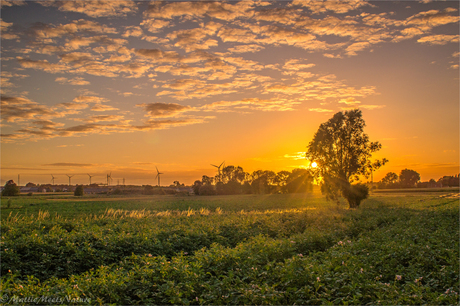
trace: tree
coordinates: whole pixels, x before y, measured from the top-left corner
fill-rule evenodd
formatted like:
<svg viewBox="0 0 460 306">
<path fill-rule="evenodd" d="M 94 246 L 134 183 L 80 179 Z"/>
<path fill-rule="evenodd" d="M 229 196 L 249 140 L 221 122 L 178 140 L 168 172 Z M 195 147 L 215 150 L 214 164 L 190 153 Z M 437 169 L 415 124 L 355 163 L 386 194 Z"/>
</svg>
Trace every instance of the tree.
<svg viewBox="0 0 460 306">
<path fill-rule="evenodd" d="M 368 135 L 364 133 L 365 122 L 362 117 L 362 112 L 358 109 L 336 113 L 331 119 L 321 125 L 308 146 L 308 150 L 306 154 L 307 159 L 311 162 L 316 162 L 317 167 L 313 169 L 313 174 L 315 178 L 321 185 L 321 192 L 329 199 L 338 201 L 338 198 L 352 193 L 351 183 L 358 180 L 360 175 L 367 177 L 374 171 L 384 165 L 387 161 L 386 159 L 378 160 L 371 162 L 372 153 L 379 151 L 382 147 L 379 142 L 370 142 Z M 355 206 L 355 202 L 347 198 L 350 208 Z"/>
<path fill-rule="evenodd" d="M 398 176 L 397 174 L 393 172 L 388 172 L 385 177 L 382 179 L 382 183 L 387 184 L 393 184 L 398 182 Z"/>
<path fill-rule="evenodd" d="M 399 178 L 397 174 L 393 172 L 390 172 L 385 175 L 385 176 L 380 182 L 380 183 L 382 187 L 380 188 L 397 188 L 399 187 L 398 180 L 399 182 Z"/>
<path fill-rule="evenodd" d="M 196 180 L 192 186 L 192 188 L 194 192 L 195 195 L 199 195 L 199 191 L 200 187 L 204 184 L 199 180 Z"/>
<path fill-rule="evenodd" d="M 84 194 L 84 190 L 83 185 L 79 185 L 75 188 L 74 195 L 75 196 L 83 196 Z"/>
<path fill-rule="evenodd" d="M 401 187 L 406 188 L 408 188 L 415 187 L 418 181 L 419 183 L 420 179 L 420 174 L 417 172 L 413 170 L 409 169 L 405 168 L 407 169 L 402 170 L 399 177 L 400 181 Z"/>
<path fill-rule="evenodd" d="M 3 196 L 17 196 L 20 194 L 20 190 L 19 188 L 13 180 L 10 180 L 5 183 L 5 184 L 1 194 Z"/>
</svg>

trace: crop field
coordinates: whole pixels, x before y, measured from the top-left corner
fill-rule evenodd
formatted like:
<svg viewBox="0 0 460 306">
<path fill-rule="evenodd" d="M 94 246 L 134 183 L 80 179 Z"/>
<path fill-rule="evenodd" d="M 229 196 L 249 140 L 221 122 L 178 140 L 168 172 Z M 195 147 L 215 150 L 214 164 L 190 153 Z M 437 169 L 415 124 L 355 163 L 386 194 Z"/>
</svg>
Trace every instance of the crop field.
<svg viewBox="0 0 460 306">
<path fill-rule="evenodd" d="M 79 198 L 68 195 L 38 195 L 1 200 L 1 280 L 3 304 L 106 304 L 123 305 L 144 304 L 224 305 L 362 304 L 459 304 L 459 195 L 457 191 L 375 193 L 355 210 L 349 210 L 345 203 L 328 202 L 319 194 L 296 194 L 217 196 L 87 196 Z"/>
</svg>

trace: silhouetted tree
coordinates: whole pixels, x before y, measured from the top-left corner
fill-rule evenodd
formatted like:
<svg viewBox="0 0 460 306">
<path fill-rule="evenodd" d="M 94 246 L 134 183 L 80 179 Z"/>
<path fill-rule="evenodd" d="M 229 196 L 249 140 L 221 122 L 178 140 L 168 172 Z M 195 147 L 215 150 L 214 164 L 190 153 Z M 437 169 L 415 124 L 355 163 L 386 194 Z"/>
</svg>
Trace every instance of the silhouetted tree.
<svg viewBox="0 0 460 306">
<path fill-rule="evenodd" d="M 83 196 L 84 194 L 84 190 L 83 185 L 79 185 L 75 188 L 74 195 L 75 196 Z"/>
<path fill-rule="evenodd" d="M 407 169 L 402 170 L 399 176 L 400 183 L 402 188 L 408 188 L 415 187 L 418 181 L 419 183 L 420 179 L 420 174 L 417 172 L 413 170 L 409 169 L 405 168 Z"/>
<path fill-rule="evenodd" d="M 203 184 L 199 189 L 199 195 L 215 195 L 216 193 L 216 192 L 213 185 L 209 184 Z"/>
<path fill-rule="evenodd" d="M 5 184 L 1 194 L 3 196 L 18 196 L 20 193 L 20 189 L 13 180 L 10 180 L 5 183 Z"/>
<path fill-rule="evenodd" d="M 203 185 L 201 181 L 200 180 L 196 180 L 192 186 L 192 188 L 194 192 L 195 195 L 199 195 L 199 190 L 202 185 Z"/>
<path fill-rule="evenodd" d="M 284 170 L 277 173 L 276 174 L 276 178 L 275 176 L 274 183 L 278 186 L 278 190 L 284 193 L 287 192 L 286 187 L 286 186 L 289 176 L 292 174 L 288 171 L 286 171 Z"/>
<path fill-rule="evenodd" d="M 397 174 L 393 172 L 390 172 L 385 175 L 385 176 L 379 183 L 380 188 L 398 188 L 399 186 L 399 178 Z"/>
<path fill-rule="evenodd" d="M 459 185 L 459 178 L 456 174 L 455 176 L 444 176 L 438 180 L 438 181 L 442 187 L 458 187 Z"/>
<path fill-rule="evenodd" d="M 368 135 L 364 133 L 365 122 L 362 118 L 362 112 L 358 109 L 336 113 L 332 118 L 325 123 L 321 124 L 313 139 L 309 144 L 306 156 L 311 162 L 316 162 L 317 166 L 313 171 L 316 180 L 320 182 L 322 194 L 325 194 L 327 199 L 338 200 L 339 196 L 352 193 L 351 184 L 354 181 L 359 179 L 359 175 L 363 175 L 367 177 L 371 174 L 371 170 L 376 170 L 387 162 L 387 159 L 378 160 L 371 162 L 372 153 L 380 150 L 382 146 L 379 142 L 370 142 Z M 355 203 L 347 199 L 351 208 Z"/>
<path fill-rule="evenodd" d="M 205 185 L 212 185 L 214 180 L 212 177 L 209 177 L 205 175 L 203 175 L 202 178 L 202 184 Z"/>
<path fill-rule="evenodd" d="M 276 176 L 275 172 L 266 170 L 267 171 L 259 170 L 258 170 L 253 172 L 252 177 L 253 179 L 251 185 L 253 192 L 254 193 L 258 193 L 263 194 L 272 192 L 273 187 L 275 187 L 274 182 Z"/>
</svg>

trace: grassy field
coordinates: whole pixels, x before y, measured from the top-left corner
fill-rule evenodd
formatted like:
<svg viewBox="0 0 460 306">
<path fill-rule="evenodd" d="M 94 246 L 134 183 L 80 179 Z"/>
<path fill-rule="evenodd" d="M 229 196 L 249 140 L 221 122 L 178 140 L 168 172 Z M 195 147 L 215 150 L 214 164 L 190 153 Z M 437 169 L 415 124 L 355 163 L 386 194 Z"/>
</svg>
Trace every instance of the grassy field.
<svg viewBox="0 0 460 306">
<path fill-rule="evenodd" d="M 440 192 L 375 193 L 356 210 L 348 210 L 346 203 L 327 202 L 318 194 L 216 196 L 207 197 L 185 196 L 88 196 L 77 198 L 70 195 L 23 196 L 1 203 L 1 264 L 2 303 L 7 304 L 113 304 L 120 305 L 143 304 L 424 304 L 459 304 L 459 190 L 445 190 Z"/>
</svg>

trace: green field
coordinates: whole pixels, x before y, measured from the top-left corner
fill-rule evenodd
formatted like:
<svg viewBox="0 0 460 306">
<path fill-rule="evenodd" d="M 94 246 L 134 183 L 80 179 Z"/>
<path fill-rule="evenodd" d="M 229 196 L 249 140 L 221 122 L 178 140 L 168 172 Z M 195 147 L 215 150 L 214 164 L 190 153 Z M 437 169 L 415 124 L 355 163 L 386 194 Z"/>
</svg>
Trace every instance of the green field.
<svg viewBox="0 0 460 306">
<path fill-rule="evenodd" d="M 217 196 L 96 196 L 79 198 L 64 194 L 23 196 L 1 201 L 1 277 L 3 304 L 114 304 L 119 305 L 144 304 L 258 304 L 286 305 L 299 304 L 459 304 L 459 189 L 436 192 L 401 192 L 375 193 L 356 210 L 349 210 L 346 203 L 327 202 L 319 194 L 296 194 Z"/>
</svg>

